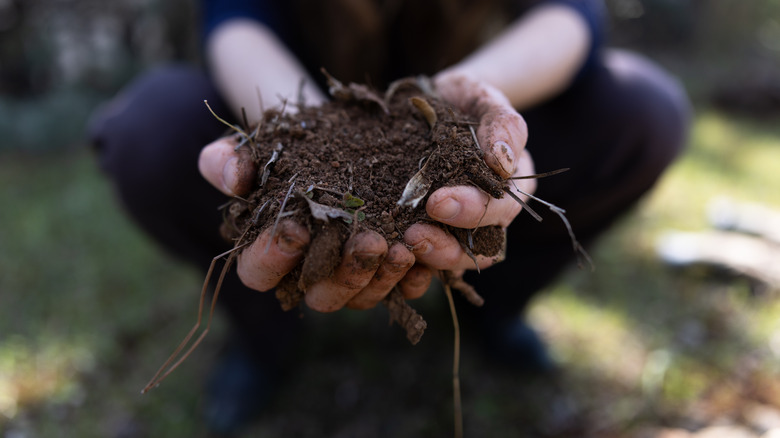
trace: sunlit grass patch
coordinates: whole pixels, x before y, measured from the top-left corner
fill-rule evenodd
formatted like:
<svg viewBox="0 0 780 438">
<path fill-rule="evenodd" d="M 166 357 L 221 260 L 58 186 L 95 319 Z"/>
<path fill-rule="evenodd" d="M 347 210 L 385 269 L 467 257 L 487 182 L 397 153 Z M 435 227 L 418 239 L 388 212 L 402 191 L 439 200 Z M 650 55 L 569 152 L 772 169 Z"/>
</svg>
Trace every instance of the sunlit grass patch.
<svg viewBox="0 0 780 438">
<path fill-rule="evenodd" d="M 625 314 L 616 309 L 598 306 L 579 297 L 569 288 L 564 286 L 556 289 L 541 303 L 536 306 L 531 316 L 531 321 L 551 344 L 555 356 L 567 367 L 578 368 L 591 372 L 596 372 L 626 386 L 634 385 L 640 377 L 647 352 L 643 343 L 637 336 Z"/>
<path fill-rule="evenodd" d="M 21 336 L 14 336 L 0 342 L 0 415 L 10 419 L 15 417 L 19 409 L 23 409 L 27 406 L 52 401 L 65 401 L 84 397 L 84 390 L 78 379 L 79 374 L 94 371 L 95 359 L 91 350 L 84 344 L 75 344 L 51 337 L 36 342 Z"/>
<path fill-rule="evenodd" d="M 712 200 L 724 196 L 740 201 L 758 202 L 780 209 L 780 126 L 731 117 L 717 112 L 703 111 L 698 116 L 692 130 L 689 147 L 663 177 L 655 189 L 597 245 L 592 254 L 596 265 L 595 273 L 574 270 L 563 277 L 563 282 L 541 295 L 531 310 L 531 320 L 550 340 L 552 348 L 568 369 L 578 370 L 582 385 L 619 385 L 625 390 L 621 396 L 634 401 L 637 396 L 652 406 L 653 415 L 665 416 L 669 421 L 679 417 L 705 412 L 712 416 L 738 408 L 753 396 L 763 402 L 780 402 L 754 387 L 757 380 L 762 388 L 776 387 L 780 379 L 770 376 L 780 368 L 775 363 L 780 354 L 780 305 L 776 304 L 777 291 L 765 291 L 758 295 L 749 281 L 700 268 L 674 270 L 664 265 L 655 254 L 656 239 L 667 230 L 699 231 L 710 228 L 708 209 Z"/>
<path fill-rule="evenodd" d="M 659 226 L 678 226 L 696 228 L 706 226 L 706 204 L 715 196 L 726 196 L 742 200 L 766 203 L 780 208 L 780 127 L 730 117 L 721 113 L 705 111 L 699 115 L 693 127 L 689 148 L 656 188 L 642 212 L 643 216 L 652 216 L 665 221 Z"/>
</svg>

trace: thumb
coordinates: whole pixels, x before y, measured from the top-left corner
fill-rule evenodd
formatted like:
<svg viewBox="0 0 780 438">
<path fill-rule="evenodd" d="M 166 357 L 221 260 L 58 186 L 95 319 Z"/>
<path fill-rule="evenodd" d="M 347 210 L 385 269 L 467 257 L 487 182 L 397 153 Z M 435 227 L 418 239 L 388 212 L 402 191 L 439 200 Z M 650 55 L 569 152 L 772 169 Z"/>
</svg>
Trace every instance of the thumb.
<svg viewBox="0 0 780 438">
<path fill-rule="evenodd" d="M 205 179 L 215 187 L 228 196 L 244 196 L 251 190 L 256 173 L 256 166 L 252 160 L 249 152 L 245 147 L 235 151 L 236 141 L 233 137 L 225 137 L 217 140 L 204 147 L 200 153 L 198 165 L 200 172 Z"/>
</svg>

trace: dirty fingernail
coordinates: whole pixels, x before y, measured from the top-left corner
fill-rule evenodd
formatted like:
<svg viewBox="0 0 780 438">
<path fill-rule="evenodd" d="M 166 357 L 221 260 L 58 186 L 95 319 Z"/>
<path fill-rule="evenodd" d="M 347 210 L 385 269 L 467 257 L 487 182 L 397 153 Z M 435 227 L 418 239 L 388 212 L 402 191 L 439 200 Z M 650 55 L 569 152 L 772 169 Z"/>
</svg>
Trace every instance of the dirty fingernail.
<svg viewBox="0 0 780 438">
<path fill-rule="evenodd" d="M 408 268 L 409 265 L 397 263 L 387 263 L 384 265 L 386 270 L 392 273 L 398 273 L 403 271 Z"/>
<path fill-rule="evenodd" d="M 353 255 L 355 261 L 363 270 L 375 270 L 379 266 L 381 255 L 373 253 L 357 253 Z"/>
<path fill-rule="evenodd" d="M 233 193 L 236 186 L 238 182 L 238 157 L 232 157 L 226 162 L 222 173 L 223 185 L 225 189 L 229 192 Z"/>
<path fill-rule="evenodd" d="M 431 252 L 433 248 L 431 244 L 427 241 L 422 241 L 412 247 L 412 252 L 416 255 L 423 255 L 427 254 Z"/>
<path fill-rule="evenodd" d="M 434 219 L 441 220 L 448 220 L 454 218 L 461 210 L 461 204 L 453 198 L 447 198 L 442 201 L 436 204 L 431 213 L 431 215 Z"/>
<path fill-rule="evenodd" d="M 285 234 L 280 234 L 277 243 L 279 250 L 284 253 L 291 255 L 298 255 L 302 251 L 305 246 L 305 242 L 299 239 L 289 235 Z"/>
<path fill-rule="evenodd" d="M 514 163 L 515 159 L 514 154 L 510 146 L 506 142 L 502 141 L 498 141 L 493 144 L 492 152 L 498 161 L 498 163 L 508 175 L 514 173 Z"/>
</svg>

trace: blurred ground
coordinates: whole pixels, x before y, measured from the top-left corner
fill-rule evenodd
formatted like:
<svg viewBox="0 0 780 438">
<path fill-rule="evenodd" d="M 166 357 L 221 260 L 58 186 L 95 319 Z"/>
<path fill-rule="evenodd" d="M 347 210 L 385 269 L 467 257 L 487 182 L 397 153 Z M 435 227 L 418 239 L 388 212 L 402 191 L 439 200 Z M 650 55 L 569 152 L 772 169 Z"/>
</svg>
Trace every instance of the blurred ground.
<svg viewBox="0 0 780 438">
<path fill-rule="evenodd" d="M 766 102 L 777 76 L 780 41 L 778 2 L 727 2 L 612 0 L 616 42 L 648 53 L 681 77 L 696 101 L 697 116 L 689 149 L 648 198 L 598 245 L 592 254 L 598 269 L 592 273 L 573 269 L 534 303 L 529 319 L 544 336 L 564 370 L 557 378 L 521 376 L 483 360 L 465 325 L 462 376 L 466 436 L 517 437 L 758 437 L 780 427 L 780 307 L 775 290 L 759 288 L 751 281 L 700 268 L 673 271 L 654 256 L 655 239 L 666 229 L 697 230 L 706 228 L 706 207 L 718 194 L 780 207 L 780 116 Z M 142 397 L 138 393 L 194 321 L 202 275 L 162 254 L 123 215 L 82 141 L 85 118 L 97 102 L 114 91 L 134 72 L 165 59 L 191 59 L 189 42 L 171 43 L 165 35 L 171 25 L 161 2 L 115 2 L 132 20 L 120 21 L 94 1 L 25 2 L 0 1 L 0 11 L 29 7 L 42 17 L 36 26 L 0 19 L 3 51 L 9 32 L 39 30 L 60 10 L 59 21 L 78 20 L 61 10 L 101 13 L 108 24 L 94 25 L 107 53 L 126 60 L 116 77 L 99 70 L 100 87 L 77 75 L 57 78 L 43 62 L 22 54 L 35 81 L 15 91 L 4 87 L 0 99 L 0 364 L 0 437 L 98 436 L 103 437 L 202 436 L 199 388 L 218 350 L 226 322 L 219 318 L 204 345 L 158 389 Z M 298 363 L 273 406 L 247 436 L 451 436 L 451 325 L 444 295 L 435 291 L 416 304 L 431 326 L 420 345 L 410 348 L 396 326 L 388 328 L 384 311 L 342 312 L 332 315 L 305 314 L 311 332 L 300 349 Z M 715 98 L 727 91 L 748 89 L 757 88 L 752 100 L 738 105 Z M 29 38 L 28 46 L 44 49 L 52 33 Z M 139 39 L 142 34 L 159 35 L 157 46 Z M 89 43 L 74 36 L 56 39 Z M 83 22 L 60 23 L 67 30 Z M 4 50 L 2 68 L 10 65 Z"/>
</svg>

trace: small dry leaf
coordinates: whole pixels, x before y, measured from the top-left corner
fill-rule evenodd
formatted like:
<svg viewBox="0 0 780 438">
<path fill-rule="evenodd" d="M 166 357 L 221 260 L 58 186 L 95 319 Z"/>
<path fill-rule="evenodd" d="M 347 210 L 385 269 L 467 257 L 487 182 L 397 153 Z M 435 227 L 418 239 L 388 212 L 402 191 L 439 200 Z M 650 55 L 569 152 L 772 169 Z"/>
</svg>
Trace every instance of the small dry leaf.
<svg viewBox="0 0 780 438">
<path fill-rule="evenodd" d="M 431 162 L 434 158 L 433 153 L 422 167 L 407 183 L 401 197 L 397 203 L 399 206 L 416 208 L 419 203 L 427 194 L 432 184 L 431 180 L 426 176 L 426 172 Z"/>
<path fill-rule="evenodd" d="M 351 83 L 347 86 L 332 76 L 323 68 L 321 72 L 326 76 L 329 87 L 329 94 L 337 99 L 346 100 L 370 101 L 375 103 L 383 110 L 385 114 L 389 114 L 389 108 L 383 99 L 366 85 Z"/>
<path fill-rule="evenodd" d="M 339 218 L 351 222 L 354 217 L 346 211 L 339 208 L 336 208 L 320 204 L 312 200 L 302 192 L 297 192 L 296 195 L 308 203 L 312 216 L 317 219 L 318 219 L 328 223 L 330 218 Z"/>
</svg>

